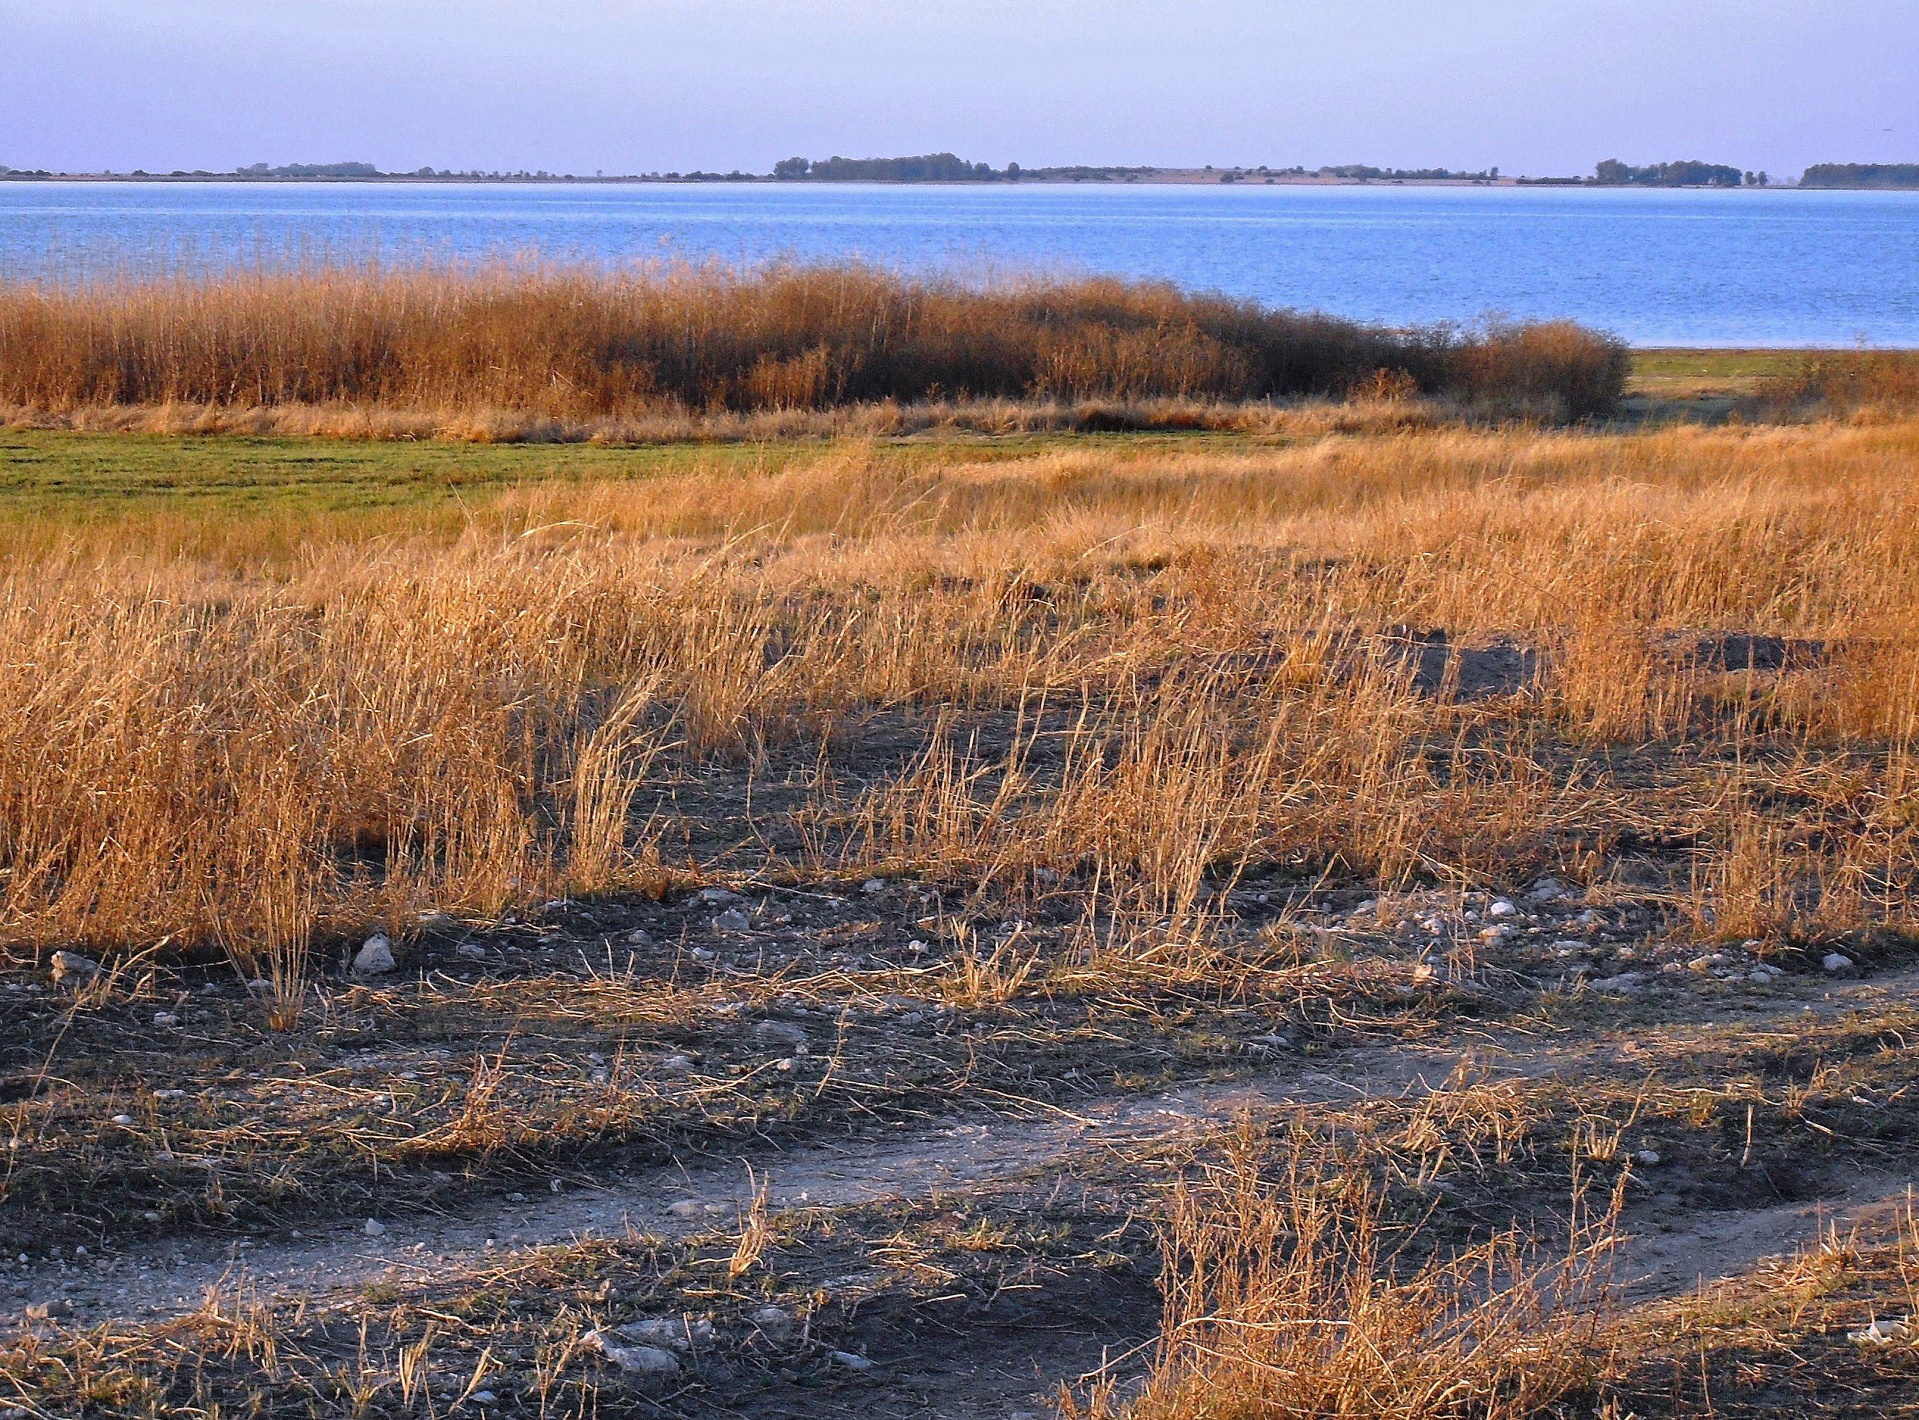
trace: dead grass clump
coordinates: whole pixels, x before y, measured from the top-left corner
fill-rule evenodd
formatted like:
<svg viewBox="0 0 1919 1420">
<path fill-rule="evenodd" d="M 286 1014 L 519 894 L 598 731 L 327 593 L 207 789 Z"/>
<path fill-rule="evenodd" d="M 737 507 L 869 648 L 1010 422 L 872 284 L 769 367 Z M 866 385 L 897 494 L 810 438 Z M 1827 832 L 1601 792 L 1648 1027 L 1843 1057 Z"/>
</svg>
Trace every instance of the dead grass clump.
<svg viewBox="0 0 1919 1420">
<path fill-rule="evenodd" d="M 1258 1167 L 1256 1139 L 1243 1133 L 1226 1163 L 1175 1189 L 1165 1232 L 1165 1324 L 1154 1370 L 1137 1399 L 1121 1406 L 1108 1391 L 1063 1407 L 1074 1420 L 1195 1420 L 1350 1417 L 1360 1420 L 1517 1420 L 1593 1397 L 1605 1366 L 1606 1264 L 1613 1242 L 1611 1215 L 1577 1228 L 1563 1256 L 1547 1258 L 1521 1232 L 1504 1231 L 1476 1245 L 1418 1256 L 1416 1233 L 1395 1226 L 1364 1162 L 1300 1141 L 1283 1148 L 1276 1177 Z"/>
<path fill-rule="evenodd" d="M 897 276 L 859 265 L 732 270 L 715 266 L 624 269 L 517 264 L 389 269 L 375 265 L 113 280 L 88 286 L 0 284 L 0 404 L 58 414 L 130 407 L 175 410 L 183 428 L 266 418 L 262 410 L 343 408 L 369 430 L 395 414 L 471 412 L 475 438 L 518 423 L 516 438 L 561 437 L 577 421 L 711 412 L 764 413 L 960 400 L 1231 402 L 1294 396 L 1342 396 L 1380 374 L 1418 392 L 1581 418 L 1610 412 L 1623 390 L 1623 346 L 1568 325 L 1403 332 L 1181 292 L 1170 285 L 1099 278 L 980 287 Z"/>
<path fill-rule="evenodd" d="M 1890 415 L 1909 414 L 1919 409 L 1919 351 L 1860 350 L 1841 352 L 1823 352 L 1806 358 L 1796 368 L 1767 382 L 1757 398 L 1761 408 L 1844 415 L 1862 412 Z"/>
</svg>

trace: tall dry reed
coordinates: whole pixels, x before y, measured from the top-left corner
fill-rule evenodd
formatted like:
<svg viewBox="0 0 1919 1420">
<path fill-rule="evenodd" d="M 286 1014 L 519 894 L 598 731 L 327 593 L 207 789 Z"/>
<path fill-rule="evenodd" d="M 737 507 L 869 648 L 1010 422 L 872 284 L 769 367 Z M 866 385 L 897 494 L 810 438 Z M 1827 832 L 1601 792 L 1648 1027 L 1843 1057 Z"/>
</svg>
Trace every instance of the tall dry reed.
<svg viewBox="0 0 1919 1420">
<path fill-rule="evenodd" d="M 68 416 L 88 410 L 182 406 L 213 411 L 349 406 L 377 425 L 384 415 L 465 410 L 471 420 L 634 418 L 679 412 L 819 410 L 854 405 L 952 400 L 1246 400 L 1345 393 L 1388 376 L 1415 390 L 1552 418 L 1608 414 L 1624 389 L 1625 351 L 1617 342 L 1568 324 L 1399 332 L 1112 278 L 985 285 L 902 277 L 860 266 L 590 268 L 527 264 L 385 268 L 372 264 L 100 281 L 87 284 L 0 283 L 0 408 Z"/>
</svg>

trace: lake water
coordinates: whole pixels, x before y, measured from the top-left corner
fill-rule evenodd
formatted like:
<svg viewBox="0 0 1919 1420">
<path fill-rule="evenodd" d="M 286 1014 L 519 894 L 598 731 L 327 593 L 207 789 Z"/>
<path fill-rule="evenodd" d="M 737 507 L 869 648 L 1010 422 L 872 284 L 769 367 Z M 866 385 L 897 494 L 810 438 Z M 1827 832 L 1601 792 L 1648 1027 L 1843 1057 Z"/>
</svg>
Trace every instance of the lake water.
<svg viewBox="0 0 1919 1420">
<path fill-rule="evenodd" d="M 1513 317 L 1572 317 L 1645 345 L 1919 345 L 1919 193 L 1256 186 L 506 185 L 311 185 L 0 183 L 0 272 L 12 276 L 85 271 L 162 261 L 199 266 L 295 256 L 497 256 L 535 251 L 557 258 L 725 260 L 859 258 L 896 268 L 961 272 L 1098 272 L 1157 278 L 1261 301 L 1393 324 Z"/>
</svg>

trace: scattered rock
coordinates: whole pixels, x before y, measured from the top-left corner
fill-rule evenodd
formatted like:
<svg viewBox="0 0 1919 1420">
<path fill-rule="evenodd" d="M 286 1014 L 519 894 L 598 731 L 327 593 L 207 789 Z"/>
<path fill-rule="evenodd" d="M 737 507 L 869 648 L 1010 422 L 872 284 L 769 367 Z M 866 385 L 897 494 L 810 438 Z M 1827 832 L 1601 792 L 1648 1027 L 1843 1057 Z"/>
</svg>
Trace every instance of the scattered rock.
<svg viewBox="0 0 1919 1420">
<path fill-rule="evenodd" d="M 1617 993 L 1629 992 L 1636 989 L 1645 983 L 1647 979 L 1645 974 L 1637 972 L 1626 972 L 1591 982 L 1591 988 L 1597 991 Z"/>
<path fill-rule="evenodd" d="M 462 941 L 455 949 L 457 956 L 469 960 L 484 960 L 487 954 L 485 947 L 479 943 L 471 941 Z"/>
<path fill-rule="evenodd" d="M 694 1068 L 695 1062 L 690 1056 L 683 1054 L 676 1054 L 665 1057 L 661 1062 L 661 1069 L 669 1073 L 680 1074 L 688 1073 Z"/>
<path fill-rule="evenodd" d="M 1633 1157 L 1635 1161 L 1640 1164 L 1649 1167 L 1658 1165 L 1661 1161 L 1661 1156 L 1657 1151 L 1650 1149 L 1639 1150 Z"/>
<path fill-rule="evenodd" d="M 123 1113 L 112 1116 L 109 1122 L 122 1127 L 132 1126 L 135 1122 L 132 1116 Z"/>
<path fill-rule="evenodd" d="M 1874 1320 L 1867 1327 L 1848 1333 L 1848 1340 L 1856 1344 L 1877 1345 L 1886 1345 L 1910 1336 L 1913 1330 L 1909 1319 L 1894 1321 Z"/>
<path fill-rule="evenodd" d="M 162 1011 L 154 1013 L 153 1024 L 156 1028 L 167 1029 L 178 1027 L 180 1023 L 180 1017 L 174 1013 Z"/>
<path fill-rule="evenodd" d="M 710 1342 L 715 1334 L 712 1323 L 704 1318 L 672 1318 L 662 1317 L 626 1324 L 616 1329 L 616 1334 L 624 1339 L 684 1352 L 695 1345 Z"/>
<path fill-rule="evenodd" d="M 356 975 L 379 975 L 393 972 L 397 966 L 392 950 L 390 938 L 384 933 L 376 933 L 365 940 L 353 959 L 352 972 Z"/>
<path fill-rule="evenodd" d="M 1855 966 L 1853 959 L 1839 952 L 1833 952 L 1826 955 L 1822 960 L 1822 967 L 1828 974 L 1841 974 L 1852 970 Z"/>
<path fill-rule="evenodd" d="M 70 977 L 83 982 L 98 976 L 101 969 L 98 963 L 89 958 L 77 953 L 61 950 L 53 953 L 51 960 L 51 978 L 57 984 L 63 983 Z"/>
<path fill-rule="evenodd" d="M 377 1220 L 369 1218 L 365 1221 L 363 1229 L 366 1236 L 372 1238 L 385 1237 L 388 1228 Z"/>
<path fill-rule="evenodd" d="M 492 1406 L 499 1403 L 497 1395 L 489 1390 L 481 1390 L 474 1393 L 468 1398 L 473 1404 L 484 1407 Z"/>
<path fill-rule="evenodd" d="M 832 1351 L 829 1358 L 836 1364 L 856 1372 L 867 1372 L 873 1369 L 874 1363 L 866 1357 L 853 1353 L 842 1351 Z"/>
<path fill-rule="evenodd" d="M 636 928 L 627 934 L 627 943 L 638 946 L 649 946 L 653 944 L 653 938 L 650 933 L 643 929 Z"/>
<path fill-rule="evenodd" d="M 888 885 L 885 880 L 876 877 L 866 880 L 862 885 L 861 892 L 867 895 L 875 895 L 885 892 Z"/>
<path fill-rule="evenodd" d="M 1494 901 L 1489 908 L 1489 915 L 1496 917 L 1506 917 L 1516 915 L 1518 908 L 1509 900 L 1501 898 Z"/>
<path fill-rule="evenodd" d="M 770 1337 L 775 1338 L 785 1335 L 793 1327 L 793 1318 L 784 1310 L 778 1306 L 768 1305 L 753 1312 L 750 1319 L 760 1331 Z"/>
<path fill-rule="evenodd" d="M 1529 900 L 1537 902 L 1546 902 L 1555 901 L 1567 895 L 1565 885 L 1555 878 L 1548 876 L 1538 880 L 1531 886 L 1526 895 Z"/>
<path fill-rule="evenodd" d="M 680 1368 L 679 1362 L 670 1351 L 651 1345 L 620 1346 L 609 1341 L 604 1333 L 594 1332 L 583 1338 L 583 1346 L 598 1350 L 605 1359 L 626 1374 L 668 1376 L 677 1374 Z"/>
<path fill-rule="evenodd" d="M 808 1043 L 808 1037 L 804 1029 L 790 1022 L 769 1019 L 757 1022 L 752 1029 L 752 1036 L 762 1044 L 777 1045 L 798 1049 L 804 1048 Z"/>
<path fill-rule="evenodd" d="M 698 899 L 701 903 L 712 905 L 731 905 L 743 903 L 747 900 L 744 896 L 726 889 L 717 887 L 706 887 L 699 892 Z"/>
<path fill-rule="evenodd" d="M 665 1210 L 673 1217 L 684 1219 L 696 1218 L 704 1213 L 704 1206 L 700 1201 L 688 1199 L 674 1202 Z"/>
<path fill-rule="evenodd" d="M 711 922 L 715 931 L 724 932 L 743 932 L 749 930 L 751 926 L 750 918 L 737 907 L 731 907 L 717 915 Z"/>
</svg>

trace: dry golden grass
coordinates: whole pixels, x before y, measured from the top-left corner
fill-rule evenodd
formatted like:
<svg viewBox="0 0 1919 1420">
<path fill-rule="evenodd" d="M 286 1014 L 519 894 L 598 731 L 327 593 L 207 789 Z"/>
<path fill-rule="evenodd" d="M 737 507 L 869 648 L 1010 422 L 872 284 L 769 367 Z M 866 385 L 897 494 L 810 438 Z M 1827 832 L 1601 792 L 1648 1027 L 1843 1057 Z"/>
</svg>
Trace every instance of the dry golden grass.
<svg viewBox="0 0 1919 1420">
<path fill-rule="evenodd" d="M 218 943 L 242 960 L 279 960 L 322 934 L 439 906 L 486 912 L 560 892 L 659 887 L 670 877 L 646 803 L 705 765 L 808 765 L 811 867 L 901 867 L 990 879 L 1084 869 L 1170 910 L 1190 902 L 1205 874 L 1253 859 L 1306 863 L 1369 878 L 1497 879 L 1550 866 L 1591 877 L 1621 832 L 1681 837 L 1701 850 L 1691 908 L 1706 931 L 1763 936 L 1905 923 L 1914 849 L 1912 739 L 1919 726 L 1919 499 L 1910 476 L 1919 425 L 1591 435 L 1445 430 L 1196 451 L 1109 448 L 904 463 L 879 446 L 844 444 L 767 474 L 696 470 L 638 483 L 535 484 L 474 509 L 465 533 L 391 526 L 263 562 L 145 554 L 138 528 L 94 529 L 65 549 L 46 527 L 18 525 L 0 599 L 0 819 L 6 822 L 4 932 L 16 944 Z M 1421 678 L 1417 662 L 1433 648 L 1406 628 L 1524 644 L 1533 671 L 1457 694 L 1460 666 Z M 903 715 L 919 748 L 897 772 L 869 761 L 861 726 Z M 1665 766 L 1659 794 L 1639 794 L 1632 756 Z"/>
<path fill-rule="evenodd" d="M 1264 1143 L 1250 1127 L 1234 1142 L 1224 1163 L 1175 1188 L 1164 1239 L 1166 1316 L 1154 1369 L 1141 1395 L 1121 1407 L 1103 1390 L 1084 1408 L 1065 1398 L 1067 1420 L 1320 1420 L 1332 1416 L 1364 1420 L 1523 1420 L 1595 1401 L 1605 1369 L 1606 1275 L 1623 1185 L 1599 1219 L 1581 1219 L 1558 1256 L 1543 1256 L 1519 1230 L 1502 1231 L 1478 1244 L 1416 1256 L 1416 1230 L 1393 1226 L 1365 1158 L 1294 1138 L 1269 1163 Z"/>
<path fill-rule="evenodd" d="M 1563 419 L 1608 414 L 1618 405 L 1627 369 L 1623 345 L 1566 323 L 1492 328 L 1469 337 L 1442 330 L 1403 333 L 1122 280 L 1028 281 L 984 287 L 899 277 L 859 266 L 734 271 L 715 266 L 615 269 L 527 265 L 385 269 L 374 265 L 121 280 L 78 286 L 16 282 L 0 285 L 0 406 L 53 414 L 187 405 L 230 419 L 231 412 L 336 407 L 374 427 L 431 416 L 438 426 L 518 422 L 549 431 L 559 421 L 734 411 L 787 411 L 947 399 L 1249 400 L 1280 396 L 1426 392 Z"/>
</svg>

